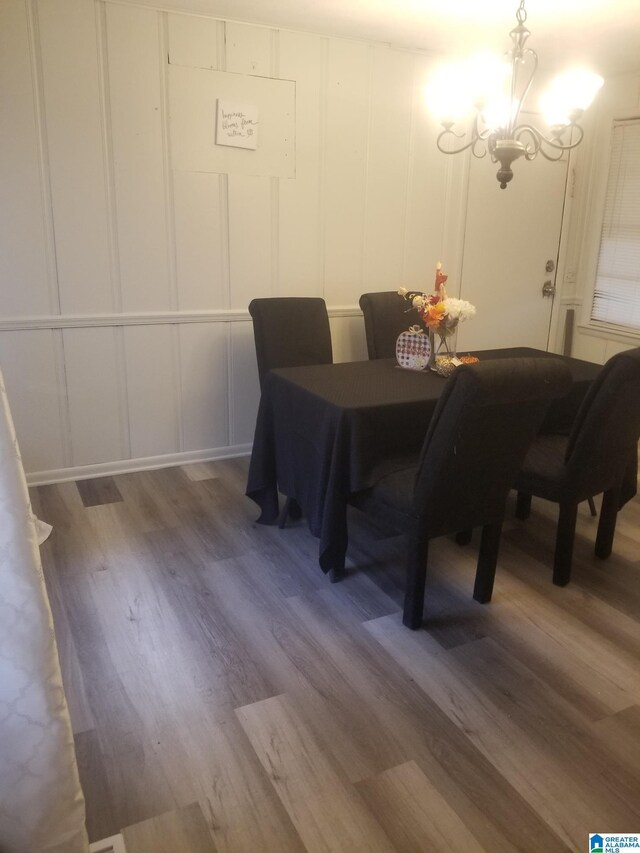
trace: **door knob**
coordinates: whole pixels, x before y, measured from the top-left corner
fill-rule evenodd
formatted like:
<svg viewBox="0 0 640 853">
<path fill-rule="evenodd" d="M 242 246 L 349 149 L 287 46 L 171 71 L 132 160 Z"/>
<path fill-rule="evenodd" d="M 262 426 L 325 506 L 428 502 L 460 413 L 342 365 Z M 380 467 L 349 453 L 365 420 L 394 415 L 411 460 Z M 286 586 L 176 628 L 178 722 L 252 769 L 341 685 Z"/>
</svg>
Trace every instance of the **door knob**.
<svg viewBox="0 0 640 853">
<path fill-rule="evenodd" d="M 556 289 L 551 279 L 544 282 L 542 289 L 542 293 L 543 297 L 552 297 L 555 295 Z"/>
</svg>

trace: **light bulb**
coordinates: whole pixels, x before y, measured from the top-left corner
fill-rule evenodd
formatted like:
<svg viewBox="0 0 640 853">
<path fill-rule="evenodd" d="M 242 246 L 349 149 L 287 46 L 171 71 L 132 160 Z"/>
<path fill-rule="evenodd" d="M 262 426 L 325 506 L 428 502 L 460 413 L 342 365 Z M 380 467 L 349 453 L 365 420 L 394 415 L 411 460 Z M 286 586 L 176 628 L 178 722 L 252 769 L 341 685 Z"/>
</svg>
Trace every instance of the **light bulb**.
<svg viewBox="0 0 640 853">
<path fill-rule="evenodd" d="M 488 52 L 481 52 L 467 59 L 465 72 L 467 79 L 467 84 L 476 102 L 483 104 L 490 100 L 494 99 L 505 92 L 506 83 L 509 77 L 511 66 L 502 56 L 497 56 Z"/>
<path fill-rule="evenodd" d="M 603 84 L 603 78 L 591 71 L 584 69 L 573 69 L 555 78 L 549 89 L 540 99 L 540 106 L 546 121 L 551 126 L 565 125 L 570 123 L 572 113 L 586 110 Z"/>
<path fill-rule="evenodd" d="M 513 104 L 511 100 L 506 94 L 501 93 L 497 93 L 486 102 L 482 112 L 482 117 L 486 126 L 492 130 L 496 130 L 500 128 L 505 128 L 509 125 L 510 117 L 513 108 Z"/>
<path fill-rule="evenodd" d="M 452 122 L 466 118 L 470 114 L 473 108 L 473 93 L 469 89 L 469 82 L 464 63 L 451 63 L 439 67 L 430 79 L 425 91 L 425 97 L 430 110 L 441 123 Z"/>
</svg>

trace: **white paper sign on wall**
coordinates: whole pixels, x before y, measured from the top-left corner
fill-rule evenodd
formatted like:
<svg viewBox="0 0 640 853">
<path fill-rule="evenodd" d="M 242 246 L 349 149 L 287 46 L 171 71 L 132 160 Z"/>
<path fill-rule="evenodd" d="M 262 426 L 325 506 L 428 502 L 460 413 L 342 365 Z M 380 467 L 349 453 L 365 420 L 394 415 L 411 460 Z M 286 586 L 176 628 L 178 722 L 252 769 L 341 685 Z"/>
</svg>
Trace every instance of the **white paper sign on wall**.
<svg viewBox="0 0 640 853">
<path fill-rule="evenodd" d="M 255 105 L 240 104 L 218 99 L 217 104 L 216 131 L 216 144 L 255 150 L 258 146 L 258 128 L 259 124 L 258 109 Z"/>
</svg>

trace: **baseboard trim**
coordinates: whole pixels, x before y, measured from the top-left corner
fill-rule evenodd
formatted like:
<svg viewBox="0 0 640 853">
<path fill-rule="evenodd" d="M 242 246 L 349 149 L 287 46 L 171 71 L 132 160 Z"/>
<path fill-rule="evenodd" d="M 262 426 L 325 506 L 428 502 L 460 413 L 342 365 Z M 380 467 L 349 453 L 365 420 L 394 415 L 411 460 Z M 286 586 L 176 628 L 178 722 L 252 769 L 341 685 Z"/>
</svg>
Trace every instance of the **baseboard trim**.
<svg viewBox="0 0 640 853">
<path fill-rule="evenodd" d="M 27 486 L 37 486 L 93 478 L 97 477 L 177 466 L 192 463 L 241 457 L 250 454 L 252 444 L 242 444 L 228 447 L 169 454 L 158 456 L 121 460 L 40 472 L 33 472 L 26 475 Z"/>
</svg>

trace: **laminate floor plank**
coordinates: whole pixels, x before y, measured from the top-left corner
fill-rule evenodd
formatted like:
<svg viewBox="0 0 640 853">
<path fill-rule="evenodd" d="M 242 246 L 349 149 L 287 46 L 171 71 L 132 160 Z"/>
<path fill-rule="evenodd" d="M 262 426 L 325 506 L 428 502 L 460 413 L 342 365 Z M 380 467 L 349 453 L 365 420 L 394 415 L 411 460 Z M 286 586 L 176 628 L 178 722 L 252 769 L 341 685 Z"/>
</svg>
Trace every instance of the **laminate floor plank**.
<svg viewBox="0 0 640 853">
<path fill-rule="evenodd" d="M 125 474 L 117 475 L 114 479 L 122 496 L 128 513 L 132 519 L 138 532 L 145 533 L 157 530 L 172 529 L 179 527 L 180 522 L 178 517 L 164 497 L 162 492 L 157 486 L 154 479 L 155 472 L 139 472 L 135 474 Z"/>
<path fill-rule="evenodd" d="M 426 632 L 409 633 L 395 617 L 384 617 L 366 625 L 372 634 L 429 696 L 432 700 L 467 737 L 504 779 L 508 781 L 537 814 L 544 815 L 547 824 L 568 849 L 574 849 L 591 818 L 591 812 L 577 789 L 576 779 L 549 754 L 536 746 L 491 696 L 489 690 L 465 679 L 452 653 L 441 650 Z"/>
<path fill-rule="evenodd" d="M 551 849 L 564 849 L 562 842 L 544 823 L 516 789 L 495 768 L 489 759 L 439 706 L 417 678 L 397 666 L 392 654 L 385 654 L 376 636 L 352 620 L 353 608 L 330 589 L 315 596 L 288 602 L 306 626 L 323 645 L 326 654 L 334 663 L 344 681 L 350 685 L 357 698 L 350 708 L 355 717 L 349 728 L 360 725 L 371 741 L 377 732 L 382 745 L 372 745 L 372 754 L 378 753 L 378 765 L 391 769 L 394 756 L 413 758 L 430 781 L 469 829 L 488 850 L 499 851 L 516 849 L 518 844 L 540 840 Z M 399 614 L 368 623 L 364 627 L 389 621 L 400 626 Z M 346 764 L 345 771 L 353 781 L 363 780 L 354 767 Z M 445 653 L 433 639 L 429 638 L 434 647 Z"/>
<path fill-rule="evenodd" d="M 197 481 L 214 478 L 218 476 L 216 463 L 212 462 L 204 462 L 200 463 L 192 463 L 181 466 L 183 471 L 190 480 Z"/>
<path fill-rule="evenodd" d="M 96 730 L 87 730 L 74 735 L 75 751 L 80 781 L 85 797 L 86 823 L 88 836 L 91 841 L 100 840 L 111 836 L 115 832 L 114 827 L 118 826 L 118 820 L 115 814 L 113 800 L 99 740 Z"/>
<path fill-rule="evenodd" d="M 640 497 L 621 510 L 613 555 L 605 562 L 592 556 L 596 522 L 579 507 L 573 581 L 561 590 L 550 582 L 557 507 L 536 500 L 529 521 L 506 520 L 492 604 L 481 605 L 471 599 L 479 535 L 464 549 L 445 537 L 432 543 L 423 629 L 412 633 L 400 625 L 406 542 L 388 530 L 379 531 L 357 512 L 350 512 L 350 544 L 345 581 L 332 585 L 318 567 L 318 545 L 303 519 L 280 528 L 256 524 L 257 508 L 244 494 L 249 460 L 241 458 L 111 477 L 121 500 L 83 500 L 77 483 L 64 483 L 32 489 L 34 512 L 55 528 L 41 550 L 73 725 L 92 841 L 125 830 L 137 853 L 164 853 L 163 847 L 239 853 L 386 849 L 407 853 L 484 850 L 494 853 L 582 850 L 594 825 L 631 829 L 640 819 L 640 583 Z"/>
<path fill-rule="evenodd" d="M 113 478 L 109 476 L 105 476 L 96 478 L 76 481 L 76 486 L 85 507 L 100 505 L 122 501 L 122 497 Z"/>
<path fill-rule="evenodd" d="M 541 576 L 534 561 L 523 559 L 521 551 L 510 542 L 505 542 L 502 550 L 501 565 L 503 570 L 515 577 L 534 593 L 533 597 L 526 596 L 527 606 L 536 608 L 536 617 L 548 632 L 558 637 L 571 652 L 591 662 L 605 677 L 616 678 L 629 696 L 635 699 L 640 685 L 634 675 L 640 661 L 640 624 L 637 613 L 635 617 L 619 610 L 604 597 L 596 596 L 586 590 L 578 576 L 568 586 L 560 588 L 553 585 L 549 577 Z M 608 561 L 611 572 L 615 574 L 618 558 L 611 557 Z"/>
<path fill-rule="evenodd" d="M 185 638 L 184 653 L 191 656 L 191 667 L 198 668 L 198 682 L 208 686 L 209 698 L 223 708 L 225 715 L 239 706 L 252 703 L 277 694 L 279 688 L 271 683 L 266 673 L 253 658 L 245 643 L 245 634 L 237 628 L 233 614 L 220 605 L 220 597 L 214 594 L 207 585 L 206 578 L 212 567 L 190 554 L 187 542 L 180 537 L 180 531 L 155 532 L 146 539 L 152 559 L 147 563 L 147 577 L 156 589 L 161 589 L 177 626 L 174 633 Z"/>
<path fill-rule="evenodd" d="M 355 715 L 355 709 L 359 707 L 358 698 L 347 681 L 308 631 L 306 626 L 293 616 L 287 602 L 260 573 L 261 565 L 260 555 L 252 553 L 224 564 L 218 564 L 206 577 L 210 590 L 235 621 L 238 629 L 245 638 L 247 651 L 271 684 L 279 685 L 279 693 L 287 693 L 299 706 L 310 725 L 315 723 L 326 743 L 326 748 L 336 754 L 358 776 L 370 776 L 387 766 L 398 763 L 399 756 L 393 744 L 376 741 L 374 750 L 363 719 L 363 711 Z M 379 750 L 385 751 L 386 757 L 380 765 Z"/>
<path fill-rule="evenodd" d="M 194 803 L 188 806 L 149 819 L 124 829 L 123 836 L 127 853 L 175 853 L 179 851 L 187 851 L 191 853 L 216 853 L 216 849 L 210 834 L 199 804 Z"/>
<path fill-rule="evenodd" d="M 103 660 L 116 663 L 102 685 L 110 685 L 106 720 L 98 719 L 105 775 L 116 790 L 113 813 L 118 822 L 110 831 L 199 798 L 220 850 L 249 851 L 264 849 L 301 850 L 300 841 L 252 752 L 246 748 L 245 740 L 235 718 L 228 718 L 236 704 L 274 693 L 243 652 L 242 637 L 235 635 L 199 577 L 204 570 L 198 551 L 187 559 L 178 531 L 172 530 L 173 548 L 169 550 L 167 530 L 140 535 L 124 506 L 112 504 L 88 508 L 85 515 L 99 545 L 110 546 L 102 572 L 91 578 L 91 592 L 100 603 L 100 612 L 91 625 L 101 638 Z M 145 774 L 152 768 L 152 780 Z"/>
<path fill-rule="evenodd" d="M 74 735 L 95 729 L 95 720 L 87 696 L 82 669 L 75 643 L 73 632 L 69 623 L 59 575 L 56 571 L 44 571 L 45 583 L 55 625 L 56 641 L 67 703 Z M 43 567 L 51 566 L 50 557 L 43 557 Z"/>
<path fill-rule="evenodd" d="M 592 730 L 599 743 L 610 752 L 610 767 L 615 774 L 621 766 L 629 773 L 636 773 L 640 763 L 640 706 L 635 705 L 607 718 L 592 723 Z"/>
<path fill-rule="evenodd" d="M 355 790 L 336 770 L 304 721 L 283 695 L 236 710 L 237 715 L 280 798 L 291 817 L 308 853 L 319 851 L 362 851 L 368 853 L 391 853 L 394 849 L 384 832 Z"/>
<path fill-rule="evenodd" d="M 576 707 L 589 719 L 599 719 L 637 702 L 640 685 L 633 675 L 638 666 L 638 660 L 629 648 L 630 632 L 637 631 L 637 625 L 603 602 L 591 603 L 591 619 L 578 618 L 575 611 L 583 606 L 584 594 L 572 586 L 560 590 L 551 586 L 547 578 L 531 584 L 540 567 L 506 542 L 503 548 L 492 602 L 488 606 L 462 602 L 462 614 L 475 625 L 476 639 L 490 635 Z M 427 591 L 427 622 L 429 633 L 441 641 L 440 632 L 432 630 L 432 621 L 442 624 L 442 614 L 434 611 L 434 599 L 442 598 L 444 586 L 451 594 L 452 586 L 461 596 L 468 587 L 468 574 L 459 563 L 450 560 L 445 569 L 440 566 Z M 622 630 L 621 620 L 629 625 L 623 643 L 612 642 L 605 625 L 615 622 L 618 633 Z M 593 621 L 602 626 L 606 639 L 594 638 Z"/>
<path fill-rule="evenodd" d="M 415 762 L 411 761 L 390 769 L 370 779 L 365 779 L 356 784 L 357 789 L 398 851 L 424 851 L 439 850 L 462 851 L 466 853 L 481 853 L 485 850 L 471 833 L 435 787 L 427 778 Z"/>
<path fill-rule="evenodd" d="M 483 690 L 542 756 L 547 756 L 548 764 L 556 763 L 566 775 L 573 776 L 574 791 L 589 808 L 593 819 L 599 825 L 626 825 L 627 820 L 640 821 L 640 767 L 629 769 L 619 765 L 611 772 L 614 757 L 600 739 L 594 737 L 587 723 L 550 687 L 537 678 L 490 638 L 455 650 L 452 656 L 463 665 L 469 682 L 475 683 Z M 594 792 L 593 777 L 598 778 L 598 791 Z"/>
<path fill-rule="evenodd" d="M 178 797 L 181 802 L 188 802 L 190 793 L 197 796 L 217 850 L 226 853 L 252 853 L 259 850 L 277 850 L 283 853 L 303 853 L 304 847 L 291 819 L 270 782 L 268 775 L 251 746 L 235 714 L 225 720 L 213 721 L 204 713 L 186 723 L 179 718 L 174 719 L 169 733 L 180 742 L 182 757 L 172 755 L 168 750 L 160 757 L 167 760 L 165 766 L 166 772 L 172 774 L 180 790 Z"/>
<path fill-rule="evenodd" d="M 104 568 L 105 557 L 91 528 L 87 523 L 87 513 L 74 482 L 40 486 L 37 490 L 41 507 L 42 519 L 53 526 L 52 533 L 41 547 L 41 554 L 48 557 L 51 564 L 55 564 L 55 569 L 58 574 L 77 574 L 83 577 Z"/>
</svg>

